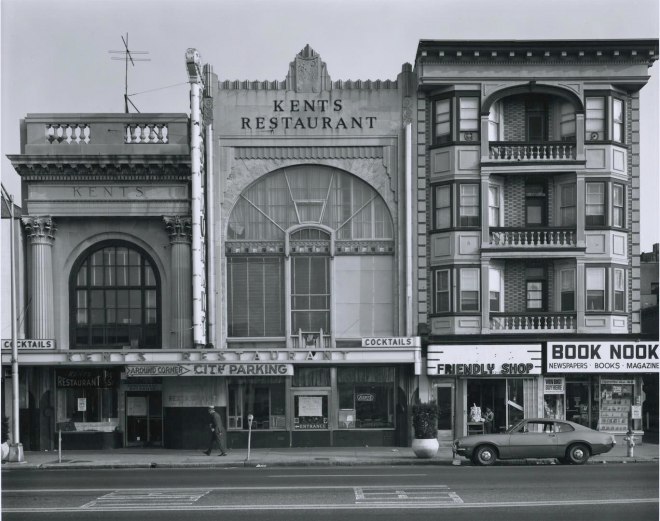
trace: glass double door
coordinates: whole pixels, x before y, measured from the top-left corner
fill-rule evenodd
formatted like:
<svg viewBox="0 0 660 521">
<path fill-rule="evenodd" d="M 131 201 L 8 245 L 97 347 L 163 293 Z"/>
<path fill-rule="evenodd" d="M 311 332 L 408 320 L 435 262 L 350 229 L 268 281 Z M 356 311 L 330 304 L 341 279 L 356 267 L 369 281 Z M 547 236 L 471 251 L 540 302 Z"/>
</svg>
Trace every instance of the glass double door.
<svg viewBox="0 0 660 521">
<path fill-rule="evenodd" d="M 163 425 L 162 418 L 162 396 L 161 391 L 151 391 L 149 392 L 130 392 L 126 394 L 126 446 L 162 446 L 163 435 L 162 434 Z"/>
</svg>

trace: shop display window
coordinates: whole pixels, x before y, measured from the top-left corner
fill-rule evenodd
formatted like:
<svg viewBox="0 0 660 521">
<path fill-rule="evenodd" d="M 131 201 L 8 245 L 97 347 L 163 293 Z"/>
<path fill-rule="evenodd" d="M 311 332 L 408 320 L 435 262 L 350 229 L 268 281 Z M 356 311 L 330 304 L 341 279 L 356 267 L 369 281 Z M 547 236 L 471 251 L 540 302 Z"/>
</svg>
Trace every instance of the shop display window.
<svg viewBox="0 0 660 521">
<path fill-rule="evenodd" d="M 338 425 L 340 429 L 365 428 L 394 428 L 394 390 L 395 372 L 394 368 L 360 367 L 339 367 L 337 371 L 337 380 L 339 400 Z"/>
<path fill-rule="evenodd" d="M 626 433 L 629 427 L 629 416 L 633 402 L 633 397 L 634 381 L 623 379 L 601 379 L 599 391 L 600 405 L 599 411 L 598 430 L 615 433 Z"/>
<path fill-rule="evenodd" d="M 113 389 L 85 388 L 59 388 L 57 392 L 57 428 L 63 430 L 83 430 L 112 431 L 117 427 L 118 423 L 117 390 Z"/>
<path fill-rule="evenodd" d="M 285 383 L 283 378 L 277 377 L 262 377 L 260 378 L 240 378 L 232 379 L 228 387 L 228 429 L 248 429 L 247 417 L 250 413 L 254 416 L 252 424 L 252 430 L 285 429 Z"/>
<path fill-rule="evenodd" d="M 508 424 L 509 426 L 514 425 L 525 417 L 524 411 L 523 390 L 523 379 L 507 379 L 507 406 Z"/>
</svg>

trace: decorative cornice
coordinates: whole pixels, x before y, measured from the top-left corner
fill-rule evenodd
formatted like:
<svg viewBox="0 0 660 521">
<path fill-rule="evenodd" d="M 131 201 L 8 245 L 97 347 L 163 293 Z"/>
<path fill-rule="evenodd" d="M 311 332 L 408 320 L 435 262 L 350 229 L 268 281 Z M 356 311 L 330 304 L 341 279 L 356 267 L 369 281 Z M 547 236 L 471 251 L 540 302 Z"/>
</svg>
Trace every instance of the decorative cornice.
<svg viewBox="0 0 660 521">
<path fill-rule="evenodd" d="M 327 147 L 323 146 L 311 147 L 237 147 L 234 149 L 235 159 L 245 160 L 302 159 L 371 159 L 383 157 L 383 147 L 379 146 L 363 146 L 359 147 L 349 146 L 337 146 Z"/>
<path fill-rule="evenodd" d="M 340 80 L 329 82 L 330 87 L 329 90 L 389 90 L 398 88 L 398 84 L 397 80 L 391 80 Z M 287 90 L 287 81 L 275 81 L 225 80 L 218 83 L 218 90 L 271 90 L 276 91 L 283 90 Z"/>
<path fill-rule="evenodd" d="M 54 222 L 50 216 L 23 216 L 21 220 L 26 230 L 28 239 L 33 243 L 39 243 L 39 242 L 52 244 L 54 240 L 54 236 L 56 229 Z"/>
<path fill-rule="evenodd" d="M 174 163 L 162 162 L 147 164 L 143 163 L 116 163 L 74 162 L 62 161 L 58 158 L 40 156 L 26 162 L 15 160 L 16 156 L 8 156 L 18 174 L 26 181 L 49 180 L 70 180 L 74 177 L 76 181 L 85 180 L 147 180 L 151 181 L 178 180 L 186 180 L 190 178 L 190 165 L 183 162 Z"/>
<path fill-rule="evenodd" d="M 163 220 L 166 228 L 169 234 L 171 243 L 191 243 L 191 216 L 176 216 L 163 216 Z"/>
</svg>

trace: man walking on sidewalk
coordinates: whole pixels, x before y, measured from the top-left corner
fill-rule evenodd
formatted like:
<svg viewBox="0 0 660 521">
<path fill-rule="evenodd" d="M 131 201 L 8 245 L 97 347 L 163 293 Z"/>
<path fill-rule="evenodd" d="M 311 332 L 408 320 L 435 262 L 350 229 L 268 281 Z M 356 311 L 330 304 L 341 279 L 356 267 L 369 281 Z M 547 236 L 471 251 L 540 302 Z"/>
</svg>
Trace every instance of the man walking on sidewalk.
<svg viewBox="0 0 660 521">
<path fill-rule="evenodd" d="M 211 423 L 209 424 L 211 431 L 211 437 L 208 450 L 203 452 L 209 457 L 212 451 L 214 442 L 217 442 L 221 452 L 219 456 L 227 456 L 226 443 L 226 433 L 223 420 L 219 414 L 215 410 L 214 406 L 209 406 L 208 411 L 211 417 Z"/>
</svg>

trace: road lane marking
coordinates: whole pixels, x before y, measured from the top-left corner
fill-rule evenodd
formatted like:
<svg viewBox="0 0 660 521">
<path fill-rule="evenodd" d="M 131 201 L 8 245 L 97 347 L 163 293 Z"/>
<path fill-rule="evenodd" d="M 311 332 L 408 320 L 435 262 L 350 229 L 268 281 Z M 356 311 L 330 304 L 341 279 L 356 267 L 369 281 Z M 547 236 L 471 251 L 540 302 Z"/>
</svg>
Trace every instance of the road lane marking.
<svg viewBox="0 0 660 521">
<path fill-rule="evenodd" d="M 194 506 L 192 505 L 210 492 L 208 490 L 198 490 L 194 493 L 183 492 L 179 489 L 152 489 L 148 491 L 135 490 L 131 491 L 115 491 L 95 499 L 81 506 L 80 509 L 87 510 L 148 510 L 166 507 L 168 509 Z"/>
<path fill-rule="evenodd" d="M 425 473 L 414 473 L 408 474 L 395 473 L 391 474 L 281 474 L 264 476 L 270 478 L 279 478 L 294 477 L 299 478 L 322 477 L 339 477 L 343 478 L 358 477 L 423 477 L 429 475 Z"/>
<path fill-rule="evenodd" d="M 355 503 L 358 504 L 381 505 L 402 505 L 413 503 L 419 505 L 432 506 L 441 505 L 447 503 L 463 503 L 463 501 L 456 492 L 451 491 L 447 485 L 437 485 L 435 486 L 382 486 L 354 487 Z"/>
<path fill-rule="evenodd" d="M 429 505 L 412 503 L 404 504 L 326 504 L 312 505 L 306 504 L 294 505 L 229 505 L 185 506 L 177 507 L 173 506 L 149 507 L 153 511 L 263 511 L 302 510 L 340 510 L 385 509 L 389 510 L 404 509 L 416 509 L 421 510 L 429 508 Z M 479 503 L 448 503 L 434 506 L 432 508 L 447 509 L 511 508 L 516 507 L 537 507 L 542 506 L 553 507 L 607 505 L 620 505 L 659 503 L 659 498 L 644 498 L 640 499 L 600 500 L 549 501 L 531 502 Z M 3 513 L 44 513 L 48 512 L 69 513 L 78 513 L 89 512 L 78 507 L 32 508 L 2 508 Z M 132 510 L 139 511 L 145 509 L 137 509 L 97 508 L 93 511 L 103 511 Z"/>
</svg>

